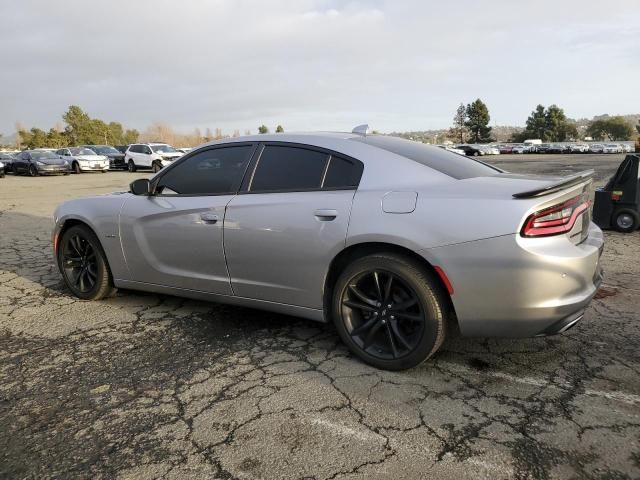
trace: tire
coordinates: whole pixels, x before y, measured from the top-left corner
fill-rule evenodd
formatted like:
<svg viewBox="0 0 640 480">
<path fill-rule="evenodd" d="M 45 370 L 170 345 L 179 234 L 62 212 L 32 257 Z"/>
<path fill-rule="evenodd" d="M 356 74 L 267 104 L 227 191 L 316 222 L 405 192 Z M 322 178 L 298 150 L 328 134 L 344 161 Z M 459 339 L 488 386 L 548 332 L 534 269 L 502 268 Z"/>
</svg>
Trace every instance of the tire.
<svg viewBox="0 0 640 480">
<path fill-rule="evenodd" d="M 637 230 L 640 224 L 640 218 L 637 211 L 629 208 L 624 208 L 617 210 L 614 214 L 611 222 L 614 229 L 620 232 L 625 233 L 629 233 Z"/>
<path fill-rule="evenodd" d="M 127 164 L 127 168 L 129 172 L 133 173 L 136 172 L 137 169 L 135 164 L 132 159 L 130 159 Z"/>
<path fill-rule="evenodd" d="M 64 232 L 59 239 L 57 250 L 57 262 L 67 288 L 77 297 L 83 300 L 99 300 L 113 295 L 116 291 L 112 284 L 110 268 L 103 249 L 97 237 L 91 229 L 85 225 L 75 225 Z"/>
<path fill-rule="evenodd" d="M 28 170 L 29 176 L 34 177 L 38 176 L 39 174 L 39 173 L 36 167 L 32 165 L 31 165 Z"/>
<path fill-rule="evenodd" d="M 162 168 L 162 166 L 157 162 L 153 162 L 152 167 L 152 172 L 155 173 L 159 172 Z"/>
<path fill-rule="evenodd" d="M 474 151 L 473 154 L 473 156 L 478 156 L 479 154 L 479 152 L 478 151 Z"/>
<path fill-rule="evenodd" d="M 377 368 L 388 370 L 401 370 L 415 367 L 435 354 L 444 341 L 447 319 L 447 297 L 435 275 L 417 265 L 408 257 L 391 253 L 379 253 L 357 259 L 346 267 L 339 277 L 334 287 L 331 308 L 332 317 L 341 339 L 354 354 L 365 362 Z M 386 293 L 389 284 L 391 294 Z"/>
<path fill-rule="evenodd" d="M 78 174 L 82 173 L 80 166 L 78 162 L 74 162 L 72 166 L 73 173 Z"/>
</svg>

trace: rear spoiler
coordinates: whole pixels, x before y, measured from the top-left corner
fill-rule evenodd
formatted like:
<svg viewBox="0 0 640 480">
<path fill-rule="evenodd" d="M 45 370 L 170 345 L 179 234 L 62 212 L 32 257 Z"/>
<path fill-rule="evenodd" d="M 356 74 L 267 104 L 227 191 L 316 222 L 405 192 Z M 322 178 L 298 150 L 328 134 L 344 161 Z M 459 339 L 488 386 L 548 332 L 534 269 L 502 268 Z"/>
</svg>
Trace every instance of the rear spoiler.
<svg viewBox="0 0 640 480">
<path fill-rule="evenodd" d="M 592 168 L 567 177 L 557 182 L 551 183 L 540 188 L 528 191 L 521 192 L 513 194 L 512 196 L 517 199 L 532 198 L 543 196 L 563 190 L 567 188 L 584 182 L 590 179 L 594 176 L 595 172 Z"/>
</svg>

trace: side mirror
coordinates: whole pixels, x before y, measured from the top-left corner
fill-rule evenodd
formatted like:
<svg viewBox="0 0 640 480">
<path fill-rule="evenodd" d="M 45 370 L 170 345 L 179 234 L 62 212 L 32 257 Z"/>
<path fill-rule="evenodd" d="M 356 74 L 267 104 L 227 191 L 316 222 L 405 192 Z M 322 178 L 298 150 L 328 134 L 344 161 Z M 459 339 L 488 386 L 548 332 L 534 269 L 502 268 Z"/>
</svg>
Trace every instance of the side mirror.
<svg viewBox="0 0 640 480">
<path fill-rule="evenodd" d="M 150 183 L 148 179 L 137 179 L 130 184 L 130 190 L 134 195 L 149 196 L 151 192 L 151 188 Z"/>
</svg>

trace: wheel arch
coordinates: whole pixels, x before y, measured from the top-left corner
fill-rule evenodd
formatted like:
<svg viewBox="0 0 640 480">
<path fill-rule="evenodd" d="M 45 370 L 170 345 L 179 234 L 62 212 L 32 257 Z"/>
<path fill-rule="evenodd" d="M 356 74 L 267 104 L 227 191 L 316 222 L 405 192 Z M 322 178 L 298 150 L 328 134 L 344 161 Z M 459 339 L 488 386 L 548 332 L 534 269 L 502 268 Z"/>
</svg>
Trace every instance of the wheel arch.
<svg viewBox="0 0 640 480">
<path fill-rule="evenodd" d="M 356 260 L 365 256 L 377 253 L 394 253 L 402 255 L 409 258 L 418 265 L 431 273 L 433 277 L 438 283 L 447 301 L 450 314 L 449 316 L 450 320 L 457 323 L 454 306 L 447 287 L 434 265 L 422 256 L 409 248 L 397 244 L 385 242 L 364 242 L 351 245 L 339 252 L 332 260 L 326 274 L 323 289 L 323 305 L 327 321 L 331 322 L 330 314 L 331 310 L 331 302 L 333 294 L 333 288 L 340 274 L 348 264 Z"/>
</svg>

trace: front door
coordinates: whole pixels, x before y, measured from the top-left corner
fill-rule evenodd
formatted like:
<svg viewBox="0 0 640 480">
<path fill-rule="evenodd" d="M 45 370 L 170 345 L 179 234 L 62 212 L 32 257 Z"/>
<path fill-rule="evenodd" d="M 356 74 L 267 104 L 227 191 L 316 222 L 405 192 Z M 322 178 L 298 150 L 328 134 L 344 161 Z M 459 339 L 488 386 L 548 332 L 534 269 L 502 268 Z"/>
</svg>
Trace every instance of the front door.
<svg viewBox="0 0 640 480">
<path fill-rule="evenodd" d="M 128 280 L 173 287 L 228 295 L 232 294 L 225 260 L 223 242 L 223 228 L 226 206 L 236 193 L 251 155 L 253 146 L 245 144 L 197 151 L 168 168 L 158 177 L 155 195 L 148 196 L 131 196 L 124 204 L 120 217 L 121 240 L 129 272 Z"/>
</svg>

